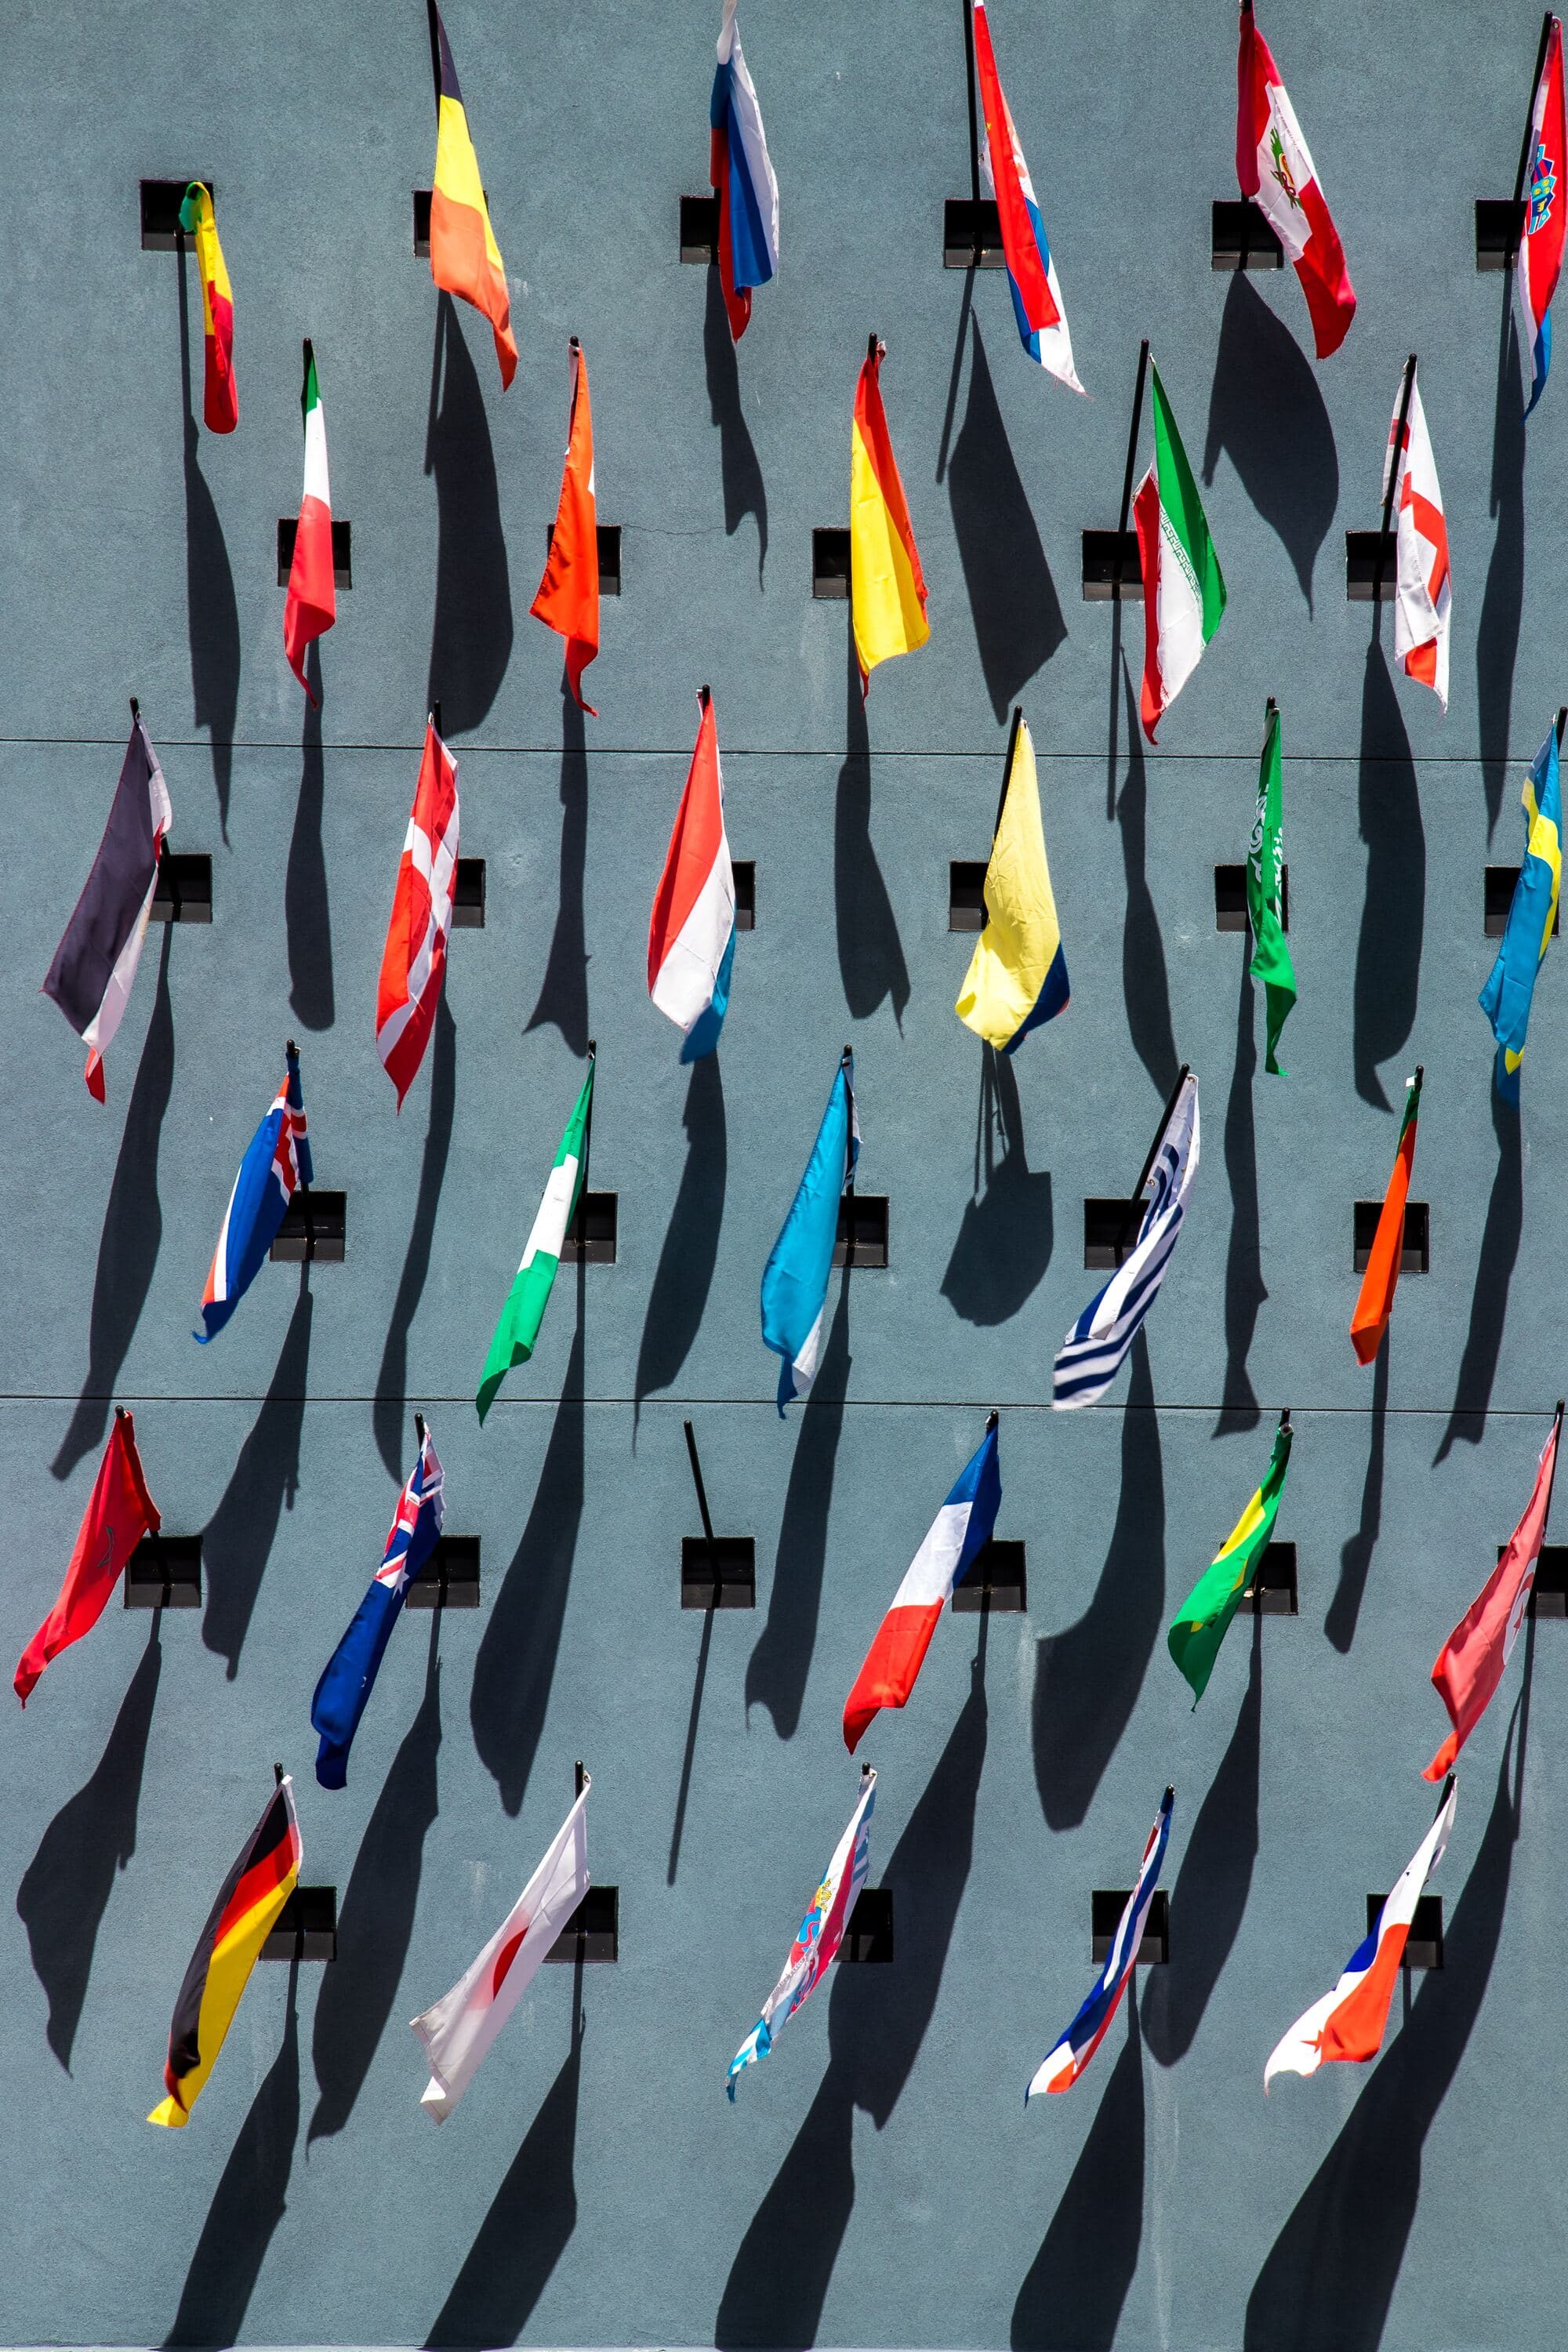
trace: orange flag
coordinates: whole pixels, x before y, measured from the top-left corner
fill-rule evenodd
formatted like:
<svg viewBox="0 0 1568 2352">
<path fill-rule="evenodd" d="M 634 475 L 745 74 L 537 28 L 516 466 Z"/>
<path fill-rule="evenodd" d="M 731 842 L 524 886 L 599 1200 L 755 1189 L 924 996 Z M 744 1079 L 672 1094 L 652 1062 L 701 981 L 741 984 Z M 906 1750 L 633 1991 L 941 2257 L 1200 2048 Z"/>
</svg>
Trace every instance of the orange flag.
<svg viewBox="0 0 1568 2352">
<path fill-rule="evenodd" d="M 1415 1154 L 1422 1072 L 1420 1066 L 1410 1080 L 1394 1166 L 1349 1331 L 1359 1362 L 1365 1366 L 1375 1359 L 1390 1320 L 1402 1258 L 1405 1208 Z"/>
<path fill-rule="evenodd" d="M 543 577 L 531 608 L 531 614 L 564 638 L 567 678 L 579 707 L 590 715 L 599 715 L 582 695 L 582 673 L 597 656 L 599 640 L 599 582 L 593 436 L 588 377 L 578 338 L 571 339 L 572 392 L 569 439 L 559 502 Z"/>
</svg>

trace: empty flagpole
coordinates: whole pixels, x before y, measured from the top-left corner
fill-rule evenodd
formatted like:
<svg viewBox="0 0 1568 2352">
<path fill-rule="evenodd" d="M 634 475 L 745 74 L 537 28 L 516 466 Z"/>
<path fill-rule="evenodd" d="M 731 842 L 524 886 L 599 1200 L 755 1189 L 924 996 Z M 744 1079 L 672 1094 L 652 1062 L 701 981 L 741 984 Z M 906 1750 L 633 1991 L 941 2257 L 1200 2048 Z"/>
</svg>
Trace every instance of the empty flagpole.
<svg viewBox="0 0 1568 2352">
<path fill-rule="evenodd" d="M 1114 562 L 1114 601 L 1121 603 L 1124 563 L 1124 548 L 1131 498 L 1138 437 L 1150 352 L 1149 339 L 1145 338 L 1141 342 L 1130 431 Z"/>
<path fill-rule="evenodd" d="M 976 209 L 973 224 L 973 267 L 978 263 L 981 245 L 978 208 L 980 197 L 975 66 L 972 0 L 961 0 L 964 30 L 972 201 Z M 1542 35 L 1542 56 L 1546 36 Z"/>
<path fill-rule="evenodd" d="M 1391 457 L 1375 563 L 1372 598 L 1374 607 L 1374 635 L 1378 629 L 1380 615 L 1377 609 L 1380 604 L 1387 542 L 1391 525 L 1394 495 L 1397 488 L 1416 365 L 1416 354 L 1412 352 L 1407 360 Z"/>
<path fill-rule="evenodd" d="M 695 1439 L 692 1423 L 689 1419 L 684 1422 L 685 1438 L 707 1547 L 710 1570 L 713 1580 L 714 1600 L 716 1604 L 718 1594 L 718 1569 L 713 1528 Z"/>
<path fill-rule="evenodd" d="M 1531 83 L 1513 198 L 1516 209 L 1523 200 L 1526 176 L 1530 160 L 1531 139 L 1533 127 L 1535 102 L 1545 61 L 1553 17 L 1549 8 L 1544 14 L 1537 58 Z M 1516 228 L 1523 225 L 1516 219 Z"/>
</svg>

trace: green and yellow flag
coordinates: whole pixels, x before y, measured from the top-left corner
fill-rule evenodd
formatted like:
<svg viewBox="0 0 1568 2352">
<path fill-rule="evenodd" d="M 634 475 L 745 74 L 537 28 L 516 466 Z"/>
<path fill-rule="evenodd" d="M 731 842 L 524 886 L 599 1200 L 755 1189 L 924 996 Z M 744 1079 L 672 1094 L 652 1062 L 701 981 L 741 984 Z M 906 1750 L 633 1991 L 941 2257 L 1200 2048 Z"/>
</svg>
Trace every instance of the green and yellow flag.
<svg viewBox="0 0 1568 2352">
<path fill-rule="evenodd" d="M 1282 1416 L 1268 1472 L 1214 1562 L 1200 1579 L 1167 1632 L 1170 1654 L 1194 1691 L 1194 1707 L 1206 1687 L 1221 1644 L 1270 1537 L 1284 1487 L 1293 1435 L 1289 1421 Z"/>
<path fill-rule="evenodd" d="M 1297 999 L 1295 974 L 1283 928 L 1282 768 L 1280 719 L 1272 698 L 1268 707 L 1255 820 L 1247 863 L 1247 892 L 1254 948 L 1249 974 L 1263 983 L 1266 996 L 1266 1071 L 1283 1076 L 1276 1057 L 1282 1027 Z"/>
<path fill-rule="evenodd" d="M 592 1101 L 595 1059 L 591 1051 L 587 1074 L 566 1127 L 517 1273 L 490 1343 L 476 1400 L 481 1425 L 508 1370 L 531 1358 L 552 1286 L 567 1232 L 577 1205 L 586 1171 L 586 1133 Z"/>
</svg>

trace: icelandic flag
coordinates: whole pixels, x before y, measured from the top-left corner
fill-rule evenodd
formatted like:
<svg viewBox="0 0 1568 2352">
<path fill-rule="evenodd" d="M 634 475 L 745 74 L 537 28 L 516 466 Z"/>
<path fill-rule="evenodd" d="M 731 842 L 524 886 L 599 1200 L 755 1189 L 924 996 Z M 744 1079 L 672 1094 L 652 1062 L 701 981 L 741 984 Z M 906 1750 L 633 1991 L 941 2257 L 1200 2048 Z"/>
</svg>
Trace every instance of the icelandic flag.
<svg viewBox="0 0 1568 2352">
<path fill-rule="evenodd" d="M 1177 1242 L 1201 1153 L 1196 1077 L 1187 1075 L 1164 1128 L 1147 1181 L 1148 1196 L 1137 1241 L 1129 1256 L 1068 1330 L 1054 1364 L 1053 1406 L 1061 1410 L 1095 1403 L 1110 1385 L 1157 1297 Z"/>
<path fill-rule="evenodd" d="M 752 289 L 773 278 L 779 259 L 779 197 L 755 89 L 747 68 L 735 23 L 737 0 L 725 0 L 710 102 L 710 184 L 719 194 L 720 228 L 718 258 L 725 306 L 732 341 L 738 342 L 750 320 Z"/>
<path fill-rule="evenodd" d="M 1556 922 L 1562 878 L 1562 814 L 1558 742 L 1554 726 L 1531 765 L 1521 794 L 1527 819 L 1526 851 L 1496 961 L 1478 1001 L 1492 1024 L 1497 1043 L 1495 1082 L 1500 1097 L 1512 1105 L 1520 1103 L 1520 1076 L 1534 985 Z"/>
<path fill-rule="evenodd" d="M 403 1607 L 408 1585 L 433 1552 L 444 1519 L 443 1473 L 426 1424 L 416 1465 L 402 1491 L 379 1570 L 318 1682 L 311 1704 L 311 1724 L 321 1738 L 315 1769 L 319 1784 L 329 1789 L 344 1788 L 351 1744 L 374 1686 L 390 1635 Z"/>
<path fill-rule="evenodd" d="M 1000 82 L 990 36 L 984 0 L 973 0 L 973 55 L 986 133 L 981 162 L 984 179 L 996 201 L 1007 274 L 1017 325 L 1026 352 L 1065 385 L 1081 394 L 1085 391 L 1077 376 L 1060 290 L 1029 173 Z"/>
<path fill-rule="evenodd" d="M 684 1029 L 680 1062 L 689 1064 L 713 1051 L 718 1045 L 729 998 L 735 942 L 735 891 L 723 813 L 723 791 L 711 695 L 705 686 L 699 696 L 701 715 L 698 737 L 651 914 L 648 941 L 648 990 L 655 1006 Z"/>
<path fill-rule="evenodd" d="M 102 1055 L 116 1033 L 129 998 L 149 921 L 161 851 L 172 825 L 172 807 L 163 775 L 138 709 L 102 839 L 88 879 L 42 985 L 89 1046 L 84 1082 L 97 1102 L 105 1101 Z"/>
<path fill-rule="evenodd" d="M 1440 1862 L 1452 1828 L 1457 1791 L 1455 1777 L 1450 1773 L 1433 1825 L 1381 1908 L 1375 1926 L 1353 1954 L 1334 1989 L 1316 2002 L 1294 2024 L 1268 2057 L 1263 2074 L 1266 2095 L 1272 2077 L 1288 2071 L 1310 2077 L 1325 2061 L 1369 2062 L 1380 2049 L 1405 1945 L 1425 1881 Z"/>
<path fill-rule="evenodd" d="M 783 1358 L 777 1397 L 780 1418 L 790 1399 L 808 1393 L 820 1359 L 827 1288 L 837 1239 L 839 1204 L 845 1189 L 852 1181 L 859 1152 L 860 1135 L 853 1087 L 853 1055 L 847 1045 L 807 1166 L 783 1228 L 767 1262 L 761 1285 L 762 1332 L 764 1346 Z"/>
<path fill-rule="evenodd" d="M 838 1950 L 856 1900 L 869 1873 L 868 1841 L 877 1773 L 866 1765 L 858 1803 L 802 1922 L 783 1972 L 765 2002 L 758 2021 L 730 2063 L 726 2084 L 727 2096 L 734 2102 L 736 2075 L 770 2053 L 775 2032 L 804 2004 Z"/>
<path fill-rule="evenodd" d="M 996 1412 L 991 1413 L 982 1443 L 954 1483 L 905 1576 L 876 1634 L 845 1706 L 843 1726 L 846 1745 L 851 1754 L 881 1707 L 902 1707 L 910 1698 L 942 1612 L 992 1535 L 1001 1501 Z"/>
<path fill-rule="evenodd" d="M 1036 2093 L 1060 2093 L 1070 2089 L 1087 2067 L 1111 2023 L 1134 1967 L 1148 1911 L 1153 1896 L 1168 1842 L 1173 1801 L 1173 1788 L 1167 1787 L 1146 1845 L 1135 1885 L 1130 1893 L 1100 1978 L 1066 2032 L 1044 2059 L 1026 2089 L 1026 2105 Z"/>
<path fill-rule="evenodd" d="M 1551 307 L 1562 266 L 1568 225 L 1561 197 L 1561 183 L 1568 152 L 1568 102 L 1565 99 L 1562 22 L 1552 16 L 1542 68 L 1534 91 L 1527 148 L 1528 167 L 1523 217 L 1516 266 L 1517 289 L 1530 323 L 1532 383 L 1526 416 L 1532 411 L 1545 384 L 1551 359 Z"/>
<path fill-rule="evenodd" d="M 314 1181 L 302 1097 L 298 1051 L 290 1041 L 286 1050 L 287 1077 L 247 1147 L 234 1183 L 206 1282 L 201 1309 L 205 1328 L 192 1335 L 204 1345 L 222 1329 L 266 1259 L 297 1187 Z"/>
</svg>

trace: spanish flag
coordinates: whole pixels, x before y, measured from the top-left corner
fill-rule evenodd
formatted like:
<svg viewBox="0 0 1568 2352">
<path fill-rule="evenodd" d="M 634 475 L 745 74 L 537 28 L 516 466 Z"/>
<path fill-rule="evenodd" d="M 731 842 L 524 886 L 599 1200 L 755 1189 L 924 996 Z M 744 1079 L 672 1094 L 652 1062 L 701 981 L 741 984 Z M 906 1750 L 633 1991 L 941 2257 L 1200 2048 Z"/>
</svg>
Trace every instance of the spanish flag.
<svg viewBox="0 0 1568 2352">
<path fill-rule="evenodd" d="M 232 290 L 216 227 L 212 194 L 201 182 L 190 183 L 180 208 L 180 227 L 194 237 L 204 299 L 205 354 L 204 421 L 210 431 L 223 435 L 234 431 L 237 423 L 237 395 L 233 365 L 233 308 Z"/>
<path fill-rule="evenodd" d="M 1390 1320 L 1400 1270 L 1404 1243 L 1405 1214 L 1415 1155 L 1418 1111 L 1423 1073 L 1420 1067 L 1407 1083 L 1407 1093 L 1394 1165 L 1349 1331 L 1359 1363 L 1364 1366 L 1375 1359 Z"/>
<path fill-rule="evenodd" d="M 578 339 L 573 336 L 569 344 L 572 382 L 569 436 L 562 485 L 544 572 L 530 613 L 564 638 L 566 676 L 577 705 L 589 715 L 599 715 L 582 695 L 582 674 L 599 652 L 599 586 L 594 446 L 588 377 Z"/>
<path fill-rule="evenodd" d="M 437 287 L 469 302 L 490 320 L 504 391 L 511 383 L 517 364 L 517 346 L 510 327 L 510 307 L 503 261 L 493 236 L 484 189 L 447 40 L 434 0 L 427 2 L 438 118 L 437 145 L 430 215 L 429 255 L 432 277 Z"/>
<path fill-rule="evenodd" d="M 1019 709 L 1016 713 L 1001 806 L 984 884 L 985 921 L 954 1010 L 962 1023 L 998 1051 L 1013 1054 L 1029 1031 L 1056 1016 L 1068 1003 L 1069 985 L 1046 853 L 1037 769 L 1030 733 Z"/>
<path fill-rule="evenodd" d="M 162 2126 L 183 2127 L 220 2051 L 256 1959 L 297 1883 L 303 1858 L 289 1777 L 282 1776 L 253 1834 L 228 1874 L 196 1946 L 175 2004 L 164 2074 L 168 2095 L 146 2119 Z"/>
<path fill-rule="evenodd" d="M 873 336 L 860 373 L 855 403 L 851 441 L 850 541 L 852 622 L 864 692 L 872 669 L 880 662 L 924 646 L 930 635 L 926 614 L 927 592 L 889 436 L 879 383 L 879 369 L 886 347 Z"/>
</svg>

